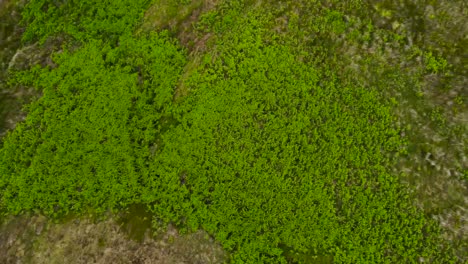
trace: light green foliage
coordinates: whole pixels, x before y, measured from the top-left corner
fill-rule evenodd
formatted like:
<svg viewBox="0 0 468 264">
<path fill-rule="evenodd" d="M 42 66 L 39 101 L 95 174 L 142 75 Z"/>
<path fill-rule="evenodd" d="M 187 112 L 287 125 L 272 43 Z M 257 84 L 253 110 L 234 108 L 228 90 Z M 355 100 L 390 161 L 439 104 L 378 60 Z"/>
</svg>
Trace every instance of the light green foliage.
<svg viewBox="0 0 468 264">
<path fill-rule="evenodd" d="M 31 85 L 43 91 L 43 95 L 39 100 L 28 106 L 28 117 L 5 141 L 0 153 L 0 164 L 2 203 L 12 212 L 33 209 L 40 209 L 51 215 L 59 212 L 80 211 L 88 207 L 103 210 L 138 200 L 140 191 L 143 186 L 142 177 L 149 158 L 149 149 L 162 129 L 161 121 L 164 117 L 165 110 L 172 100 L 173 90 L 180 74 L 185 59 L 178 49 L 162 34 L 136 40 L 128 36 L 121 36 L 118 48 L 97 40 L 89 42 L 76 52 L 65 51 L 54 58 L 59 67 L 53 70 L 37 69 L 17 75 L 17 82 Z"/>
<path fill-rule="evenodd" d="M 450 263 L 453 259 L 452 251 L 442 243 L 437 226 L 412 205 L 406 191 L 389 169 L 395 160 L 389 156 L 402 152 L 403 143 L 393 122 L 390 106 L 374 88 L 361 84 L 347 72 L 341 72 L 339 59 L 333 53 L 337 48 L 331 37 L 350 29 L 341 10 L 350 7 L 333 0 L 336 10 L 311 2 L 307 6 L 318 13 L 309 20 L 296 19 L 283 37 L 270 31 L 275 12 L 248 11 L 253 4 L 249 1 L 225 1 L 216 12 L 206 14 L 199 27 L 218 36 L 214 48 L 206 53 L 198 66 L 182 79 L 190 94 L 174 103 L 173 94 L 186 62 L 182 51 L 163 33 L 135 38 L 131 33 L 138 20 L 144 0 L 118 20 L 126 1 L 113 2 L 103 18 L 96 8 L 87 1 L 41 12 L 42 5 L 51 1 L 32 1 L 24 16 L 30 23 L 25 39 L 64 32 L 82 41 L 82 46 L 75 51 L 65 50 L 53 58 L 59 67 L 52 69 L 36 68 L 17 74 L 12 82 L 35 87 L 43 91 L 43 97 L 28 106 L 28 117 L 4 141 L 0 153 L 0 188 L 1 206 L 8 214 L 38 209 L 49 215 L 60 216 L 74 211 L 118 209 L 133 203 L 146 203 L 155 216 L 155 224 L 173 222 L 184 232 L 202 228 L 214 236 L 232 255 L 232 263 L 311 263 L 315 262 L 352 263 L 416 263 L 420 258 L 437 263 Z M 79 6 L 76 12 L 62 18 L 58 14 Z M 367 41 L 373 29 L 369 23 L 363 38 Z M 354 1 L 347 4 L 357 7 L 361 2 Z M 40 13 L 32 20 L 31 10 Z M 86 14 L 76 21 L 73 15 Z M 311 30 L 301 33 L 301 26 Z"/>
<path fill-rule="evenodd" d="M 438 73 L 442 71 L 445 71 L 447 67 L 447 62 L 446 60 L 442 58 L 436 57 L 431 53 L 433 52 L 427 52 L 425 55 L 425 59 L 426 69 L 434 73 Z"/>
<path fill-rule="evenodd" d="M 325 65 L 319 68 L 300 62 L 287 46 L 262 44 L 261 29 L 255 29 L 259 22 L 252 16 L 224 36 L 216 61 L 204 66 L 203 71 L 193 77 L 193 94 L 183 104 L 182 108 L 192 110 L 183 116 L 178 127 L 164 137 L 166 144 L 158 159 L 164 167 L 177 168 L 177 174 L 184 176 L 184 188 L 189 190 L 191 207 L 185 221 L 189 228 L 203 228 L 212 234 L 230 250 L 237 249 L 233 259 L 237 263 L 284 262 L 282 252 L 284 248 L 310 256 L 332 256 L 336 263 L 408 262 L 419 255 L 441 262 L 445 255 L 438 246 L 425 247 L 433 242 L 435 233 L 425 237 L 425 232 L 433 232 L 433 226 L 424 220 L 423 215 L 412 207 L 404 191 L 400 189 L 397 179 L 385 169 L 388 162 L 383 153 L 398 151 L 400 140 L 392 126 L 389 108 L 378 101 L 378 96 L 372 91 L 360 86 L 343 86 L 337 76 Z"/>
<path fill-rule="evenodd" d="M 432 121 L 439 125 L 445 125 L 446 121 L 444 115 L 443 117 L 442 110 L 438 107 L 431 111 L 431 113 L 430 117 Z"/>
</svg>

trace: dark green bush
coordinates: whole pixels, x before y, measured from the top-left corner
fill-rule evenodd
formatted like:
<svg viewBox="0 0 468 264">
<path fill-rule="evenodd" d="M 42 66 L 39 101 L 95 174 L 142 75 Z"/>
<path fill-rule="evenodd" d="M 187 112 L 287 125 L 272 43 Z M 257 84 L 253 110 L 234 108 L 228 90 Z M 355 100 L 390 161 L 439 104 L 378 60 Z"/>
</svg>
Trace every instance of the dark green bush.
<svg viewBox="0 0 468 264">
<path fill-rule="evenodd" d="M 31 0 L 26 6 L 22 14 L 23 18 L 23 23 L 27 25 L 27 29 L 23 36 L 24 41 L 31 41 L 38 38 L 42 43 L 47 37 L 59 34 L 66 34 L 78 40 L 87 40 L 91 38 L 111 38 L 116 39 L 123 33 L 131 32 L 140 21 L 151 0 L 60 0 L 56 1 L 44 0 Z"/>
</svg>

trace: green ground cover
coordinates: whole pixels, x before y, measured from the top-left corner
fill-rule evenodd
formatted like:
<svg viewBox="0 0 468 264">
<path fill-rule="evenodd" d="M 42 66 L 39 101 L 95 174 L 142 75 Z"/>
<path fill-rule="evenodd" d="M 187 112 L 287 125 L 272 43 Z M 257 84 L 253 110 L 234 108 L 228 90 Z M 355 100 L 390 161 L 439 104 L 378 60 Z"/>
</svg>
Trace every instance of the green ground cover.
<svg viewBox="0 0 468 264">
<path fill-rule="evenodd" d="M 203 229 L 215 237 L 231 254 L 232 263 L 415 263 L 422 260 L 435 263 L 450 263 L 458 260 L 450 245 L 441 238 L 438 225 L 413 204 L 407 189 L 391 169 L 400 155 L 405 155 L 407 142 L 402 137 L 393 110 L 398 103 L 386 92 L 397 85 L 405 85 L 411 80 L 395 66 L 379 62 L 377 56 L 362 54 L 364 65 L 371 75 L 392 75 L 398 83 L 386 83 L 358 74 L 350 66 L 354 59 L 340 54 L 340 50 L 350 43 L 366 43 L 377 35 L 399 42 L 398 34 L 376 33 L 371 22 L 348 17 L 346 10 L 368 7 L 359 1 L 330 1 L 328 5 L 317 1 L 284 2 L 226 1 L 202 16 L 193 29 L 199 34 L 213 34 L 215 41 L 187 68 L 194 55 L 179 45 L 168 31 L 148 33 L 138 30 L 150 1 L 61 1 L 32 0 L 23 10 L 23 20 L 27 27 L 24 37 L 25 42 L 42 41 L 59 34 L 65 38 L 61 51 L 52 56 L 57 67 L 36 67 L 11 74 L 10 85 L 32 86 L 41 91 L 43 97 L 26 106 L 28 117 L 3 139 L 0 146 L 0 188 L 1 208 L 6 215 L 36 210 L 52 217 L 119 210 L 133 204 L 145 204 L 154 215 L 154 227 L 172 223 L 187 232 Z M 430 54 L 424 71 L 444 71 L 446 61 Z M 174 98 L 180 86 L 187 90 L 187 96 Z M 189 5 L 191 1 L 179 1 L 175 5 Z M 304 9 L 314 15 L 303 18 Z"/>
</svg>

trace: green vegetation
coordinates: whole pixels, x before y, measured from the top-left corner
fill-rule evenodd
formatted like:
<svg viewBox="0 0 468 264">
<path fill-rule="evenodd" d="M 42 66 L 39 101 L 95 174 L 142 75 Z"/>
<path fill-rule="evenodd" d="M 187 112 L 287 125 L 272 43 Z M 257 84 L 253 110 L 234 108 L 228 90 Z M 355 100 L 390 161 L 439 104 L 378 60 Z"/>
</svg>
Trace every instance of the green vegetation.
<svg viewBox="0 0 468 264">
<path fill-rule="evenodd" d="M 49 214 L 80 210 L 86 207 L 101 209 L 130 203 L 139 197 L 141 170 L 147 166 L 150 144 L 155 141 L 161 131 L 167 105 L 171 102 L 173 90 L 185 61 L 179 49 L 161 34 L 139 39 L 121 36 L 118 47 L 112 48 L 109 44 L 96 40 L 90 41 L 74 52 L 65 50 L 54 58 L 59 66 L 54 70 L 37 68 L 16 76 L 18 81 L 42 90 L 44 96 L 28 106 L 28 117 L 5 141 L 2 149 L 1 186 L 9 186 L 2 194 L 9 211 L 16 212 L 25 209 L 39 208 Z"/>
<path fill-rule="evenodd" d="M 94 38 L 117 39 L 121 34 L 131 32 L 140 20 L 150 1 L 148 0 L 123 0 L 117 1 L 107 0 L 103 1 L 99 0 L 87 0 L 83 1 L 79 0 L 64 1 L 32 0 L 26 6 L 22 13 L 24 23 L 27 23 L 27 29 L 22 37 L 26 41 L 31 41 L 37 37 L 42 43 L 50 36 L 61 34 L 65 34 L 78 40 L 86 41 Z"/>
<path fill-rule="evenodd" d="M 27 211 L 37 211 L 52 217 L 119 210 L 134 204 L 144 204 L 154 216 L 154 228 L 173 222 L 180 230 L 189 232 L 203 229 L 215 237 L 231 254 L 232 263 L 416 263 L 422 259 L 434 263 L 454 263 L 458 260 L 450 244 L 441 238 L 438 224 L 413 205 L 409 192 L 392 169 L 400 155 L 407 155 L 406 142 L 392 112 L 398 102 L 387 93 L 397 85 L 406 87 L 412 80 L 393 64 L 386 66 L 375 53 L 359 56 L 370 76 L 360 75 L 351 67 L 352 58 L 337 55 L 346 45 L 368 43 L 377 36 L 398 42 L 402 37 L 375 29 L 371 22 L 348 17 L 347 10 L 367 7 L 359 1 L 330 1 L 329 5 L 314 1 L 280 4 L 267 1 L 262 5 L 252 1 L 224 1 L 214 10 L 201 15 L 200 22 L 193 25 L 197 34 L 216 34 L 216 41 L 203 53 L 189 56 L 168 31 L 145 33 L 139 29 L 144 11 L 151 5 L 150 1 L 57 1 L 31 0 L 22 13 L 27 27 L 23 40 L 43 42 L 52 36 L 62 35 L 66 40 L 61 51 L 52 55 L 56 68 L 35 66 L 28 70 L 13 72 L 9 84 L 34 87 L 43 93 L 41 98 L 26 106 L 28 117 L 3 139 L 0 150 L 0 204 L 4 214 L 17 214 Z M 447 70 L 447 61 L 427 52 L 422 70 L 436 74 Z M 430 115 L 434 122 L 445 124 L 442 110 L 436 109 Z M 174 99 L 180 86 L 187 90 L 187 95 Z M 378 76 L 386 76 L 395 82 L 383 83 Z M 191 1 L 177 1 L 176 5 L 186 6 Z M 313 14 L 306 18 L 302 12 Z"/>
</svg>

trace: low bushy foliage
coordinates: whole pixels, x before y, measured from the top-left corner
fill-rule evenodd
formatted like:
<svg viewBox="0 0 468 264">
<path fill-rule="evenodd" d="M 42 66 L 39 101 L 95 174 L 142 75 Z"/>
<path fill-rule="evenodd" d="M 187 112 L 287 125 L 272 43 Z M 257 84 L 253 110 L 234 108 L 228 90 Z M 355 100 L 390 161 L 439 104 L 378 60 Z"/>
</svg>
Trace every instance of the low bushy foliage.
<svg viewBox="0 0 468 264">
<path fill-rule="evenodd" d="M 43 97 L 28 106 L 28 118 L 6 137 L 0 150 L 0 188 L 1 206 L 8 214 L 37 209 L 53 217 L 88 210 L 99 211 L 121 208 L 132 203 L 146 203 L 159 221 L 176 223 L 182 230 L 206 229 L 231 252 L 233 263 L 310 263 L 314 261 L 341 263 L 412 263 L 422 259 L 436 263 L 450 263 L 453 259 L 452 252 L 443 246 L 438 227 L 411 204 L 406 191 L 389 171 L 393 161 L 389 155 L 400 152 L 403 143 L 394 125 L 390 107 L 373 88 L 361 85 L 336 69 L 336 59 L 326 53 L 321 57 L 311 51 L 325 50 L 327 43 L 315 43 L 317 48 L 312 49 L 286 41 L 269 30 L 270 13 L 245 13 L 247 4 L 236 1 L 224 3 L 202 28 L 218 34 L 218 39 L 211 51 L 204 54 L 200 64 L 183 81 L 190 94 L 175 104 L 172 99 L 186 61 L 183 51 L 164 33 L 136 38 L 130 33 L 147 1 L 139 1 L 125 13 L 126 1 L 67 3 L 54 8 L 51 1 L 32 1 L 25 13 L 25 20 L 30 23 L 25 38 L 44 37 L 60 31 L 82 40 L 81 48 L 73 51 L 66 50 L 54 56 L 57 69 L 37 68 L 16 74 L 11 83 L 33 86 L 43 91 Z M 341 12 L 324 9 L 319 20 L 331 22 L 327 27 L 315 29 L 318 36 L 327 30 L 337 35 L 347 29 Z M 68 10 L 73 10 L 71 16 L 60 17 Z"/>
<path fill-rule="evenodd" d="M 0 165 L 2 200 L 10 212 L 32 209 L 42 209 L 48 214 L 64 213 L 81 210 L 88 207 L 102 209 L 127 204 L 138 199 L 144 171 L 148 161 L 149 151 L 161 131 L 167 105 L 171 103 L 173 91 L 185 61 L 183 54 L 164 34 L 155 34 L 146 38 L 136 39 L 122 35 L 116 48 L 102 41 L 96 40 L 88 42 L 78 51 L 71 53 L 66 50 L 55 56 L 55 61 L 59 66 L 53 70 L 36 68 L 28 72 L 17 74 L 16 81 L 42 90 L 43 96 L 28 107 L 28 116 L 5 141 L 0 152 Z"/>
<path fill-rule="evenodd" d="M 160 168 L 175 169 L 184 182 L 174 182 L 174 187 L 163 187 L 171 190 L 180 185 L 189 192 L 190 206 L 184 213 L 185 224 L 194 229 L 201 227 L 211 233 L 229 249 L 237 251 L 233 258 L 236 263 L 284 262 L 281 249 L 288 248 L 296 253 L 298 260 L 302 256 L 332 256 L 336 263 L 351 263 L 410 262 L 419 256 L 436 261 L 445 261 L 445 254 L 439 246 L 426 246 L 437 240 L 435 227 L 424 219 L 423 215 L 413 207 L 396 177 L 387 171 L 388 160 L 382 153 L 397 152 L 402 141 L 393 128 L 390 108 L 380 101 L 375 91 L 359 86 L 344 86 L 337 75 L 325 65 L 319 68 L 300 62 L 287 45 L 265 45 L 260 37 L 262 29 L 247 19 L 240 22 L 240 26 L 225 34 L 216 57 L 207 59 L 209 63 L 188 82 L 192 84 L 192 94 L 183 104 L 182 109 L 189 109 L 180 120 L 180 125 L 164 136 L 165 148 L 158 157 Z M 164 208 L 156 208 L 159 215 Z M 160 174 L 171 175 L 169 171 Z"/>
</svg>

